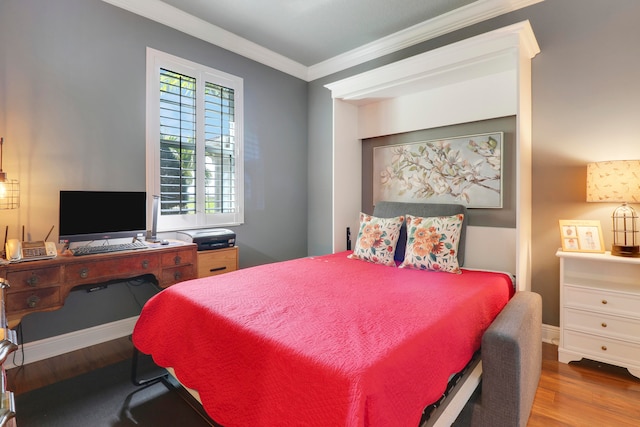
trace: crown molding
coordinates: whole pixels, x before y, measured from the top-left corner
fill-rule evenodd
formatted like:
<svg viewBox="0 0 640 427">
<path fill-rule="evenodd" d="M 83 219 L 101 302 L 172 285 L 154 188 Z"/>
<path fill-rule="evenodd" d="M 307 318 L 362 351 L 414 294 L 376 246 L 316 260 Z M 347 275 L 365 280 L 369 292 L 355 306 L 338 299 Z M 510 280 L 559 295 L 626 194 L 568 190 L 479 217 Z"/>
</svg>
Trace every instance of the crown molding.
<svg viewBox="0 0 640 427">
<path fill-rule="evenodd" d="M 355 49 L 308 67 L 178 9 L 159 0 L 101 0 L 107 3 L 155 21 L 238 54 L 247 58 L 306 81 L 312 81 L 380 57 L 454 31 L 545 0 L 480 0 L 435 18 L 416 25 Z"/>
<path fill-rule="evenodd" d="M 308 71 L 307 80 L 311 81 L 349 68 L 400 50 L 440 36 L 460 29 L 501 15 L 545 0 L 481 0 L 424 22 L 418 24 L 373 42 L 309 67 Z"/>
<path fill-rule="evenodd" d="M 325 85 L 332 93 L 332 97 L 354 104 L 360 105 L 386 98 L 393 98 L 433 87 L 440 87 L 490 74 L 515 68 L 518 64 L 517 59 L 522 57 L 530 59 L 537 55 L 540 51 L 529 21 L 523 21 L 460 41 L 455 43 L 410 57 Z"/>
<path fill-rule="evenodd" d="M 301 79 L 306 80 L 308 71 L 307 67 L 282 55 L 276 53 L 259 45 L 165 3 L 159 0 L 102 0 L 102 1 L 157 22 L 230 51 Z"/>
</svg>

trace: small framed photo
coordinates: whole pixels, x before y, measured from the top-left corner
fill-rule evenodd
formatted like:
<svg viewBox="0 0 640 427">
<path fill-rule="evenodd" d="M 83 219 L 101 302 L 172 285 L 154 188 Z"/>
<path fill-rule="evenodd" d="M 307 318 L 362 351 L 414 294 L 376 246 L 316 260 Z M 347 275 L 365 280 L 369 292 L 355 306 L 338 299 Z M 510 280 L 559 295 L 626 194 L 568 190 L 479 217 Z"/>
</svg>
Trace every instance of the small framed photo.
<svg viewBox="0 0 640 427">
<path fill-rule="evenodd" d="M 570 252 L 582 252 L 605 253 L 604 244 L 600 221 L 594 220 L 560 220 L 559 222 L 562 244 L 562 250 Z"/>
</svg>

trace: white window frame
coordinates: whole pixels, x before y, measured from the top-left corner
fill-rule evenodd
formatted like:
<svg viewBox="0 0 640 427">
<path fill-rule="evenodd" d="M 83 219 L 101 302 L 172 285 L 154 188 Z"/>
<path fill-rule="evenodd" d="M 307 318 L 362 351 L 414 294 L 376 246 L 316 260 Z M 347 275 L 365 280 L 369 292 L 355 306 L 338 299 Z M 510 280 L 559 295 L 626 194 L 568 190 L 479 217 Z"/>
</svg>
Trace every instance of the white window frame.
<svg viewBox="0 0 640 427">
<path fill-rule="evenodd" d="M 237 210 L 233 213 L 206 214 L 203 210 L 204 202 L 204 183 L 204 173 L 198 175 L 196 180 L 197 196 L 197 214 L 171 215 L 162 215 L 158 212 L 157 231 L 171 231 L 197 228 L 241 225 L 244 221 L 244 167 L 243 154 L 244 150 L 243 123 L 243 79 L 188 60 L 147 47 L 146 60 L 146 178 L 148 209 L 148 224 L 152 224 L 153 196 L 160 195 L 160 86 L 159 75 L 162 68 L 196 78 L 197 83 L 196 94 L 197 109 L 196 124 L 196 139 L 197 153 L 204 153 L 204 109 L 204 81 L 234 89 L 235 119 L 235 183 Z M 196 171 L 204 171 L 205 155 L 197 155 Z"/>
</svg>

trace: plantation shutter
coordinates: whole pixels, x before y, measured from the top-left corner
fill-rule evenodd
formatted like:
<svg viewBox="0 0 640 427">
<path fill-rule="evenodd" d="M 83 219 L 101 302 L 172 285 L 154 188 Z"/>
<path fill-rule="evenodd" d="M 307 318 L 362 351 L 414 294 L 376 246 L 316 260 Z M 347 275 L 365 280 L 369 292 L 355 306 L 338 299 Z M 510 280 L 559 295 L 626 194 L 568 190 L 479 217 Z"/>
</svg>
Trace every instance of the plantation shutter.
<svg viewBox="0 0 640 427">
<path fill-rule="evenodd" d="M 198 152 L 196 136 L 196 101 L 196 79 L 161 68 L 160 75 L 160 127 L 161 211 L 163 215 L 196 213 L 197 199 L 197 173 L 196 169 Z M 205 85 L 204 113 L 205 121 L 205 143 L 204 147 L 205 163 L 204 182 L 205 202 L 204 213 L 233 213 L 236 209 L 235 176 L 235 119 L 234 90 L 208 82 Z"/>
<path fill-rule="evenodd" d="M 205 187 L 205 213 L 234 213 L 236 209 L 235 176 L 235 119 L 234 90 L 229 88 L 207 82 L 205 89 Z"/>
<path fill-rule="evenodd" d="M 196 209 L 196 79 L 164 69 L 160 69 L 160 187 L 161 191 L 160 206 L 162 215 L 195 213 Z"/>
</svg>

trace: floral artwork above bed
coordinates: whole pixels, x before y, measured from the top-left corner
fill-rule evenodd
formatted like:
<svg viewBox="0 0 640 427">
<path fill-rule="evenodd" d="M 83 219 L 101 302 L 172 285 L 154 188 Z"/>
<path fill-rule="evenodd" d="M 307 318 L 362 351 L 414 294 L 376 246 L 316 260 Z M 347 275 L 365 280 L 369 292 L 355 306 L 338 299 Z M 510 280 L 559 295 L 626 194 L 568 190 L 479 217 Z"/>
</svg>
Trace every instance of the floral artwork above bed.
<svg viewBox="0 0 640 427">
<path fill-rule="evenodd" d="M 502 150 L 503 132 L 491 133 L 389 146 L 374 147 L 373 175 L 373 192 L 374 204 L 381 200 L 405 202 L 458 203 L 471 208 L 502 208 Z"/>
</svg>

